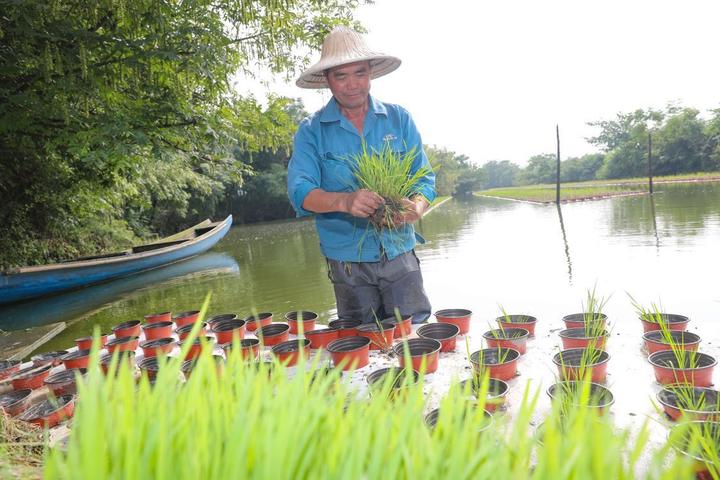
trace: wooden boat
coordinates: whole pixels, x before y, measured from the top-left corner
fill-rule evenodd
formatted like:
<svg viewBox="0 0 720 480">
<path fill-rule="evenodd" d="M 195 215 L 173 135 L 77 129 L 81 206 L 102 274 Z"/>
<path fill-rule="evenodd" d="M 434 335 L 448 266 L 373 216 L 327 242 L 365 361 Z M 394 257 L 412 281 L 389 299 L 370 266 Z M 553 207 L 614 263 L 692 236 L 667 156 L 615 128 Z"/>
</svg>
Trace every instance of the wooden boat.
<svg viewBox="0 0 720 480">
<path fill-rule="evenodd" d="M 152 243 L 133 247 L 125 251 L 77 259 L 54 264 L 18 268 L 0 272 L 0 304 L 4 304 L 39 297 L 103 282 L 180 261 L 207 251 L 226 235 L 232 224 L 232 216 L 219 222 L 204 221 L 190 228 Z"/>
</svg>

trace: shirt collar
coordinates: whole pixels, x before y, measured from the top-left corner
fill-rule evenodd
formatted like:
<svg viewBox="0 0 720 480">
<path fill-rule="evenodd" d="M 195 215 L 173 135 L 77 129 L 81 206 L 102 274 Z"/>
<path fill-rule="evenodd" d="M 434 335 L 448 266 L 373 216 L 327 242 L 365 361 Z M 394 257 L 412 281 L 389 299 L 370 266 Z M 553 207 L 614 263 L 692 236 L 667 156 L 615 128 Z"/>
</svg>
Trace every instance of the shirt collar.
<svg viewBox="0 0 720 480">
<path fill-rule="evenodd" d="M 343 118 L 338 105 L 334 97 L 333 96 L 323 109 L 323 110 L 320 116 L 320 121 L 324 123 L 329 123 L 339 121 Z M 378 101 L 371 95 L 369 95 L 369 113 L 374 113 L 376 116 L 381 115 L 387 117 L 387 111 L 386 107 L 383 103 Z"/>
</svg>

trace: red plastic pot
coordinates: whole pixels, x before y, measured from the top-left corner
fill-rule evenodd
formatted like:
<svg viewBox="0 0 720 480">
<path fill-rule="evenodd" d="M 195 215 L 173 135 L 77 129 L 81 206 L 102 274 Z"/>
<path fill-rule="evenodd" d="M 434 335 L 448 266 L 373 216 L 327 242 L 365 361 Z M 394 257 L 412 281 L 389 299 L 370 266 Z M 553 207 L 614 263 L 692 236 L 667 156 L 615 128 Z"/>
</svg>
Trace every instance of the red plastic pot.
<svg viewBox="0 0 720 480">
<path fill-rule="evenodd" d="M 329 328 L 320 329 L 309 331 L 304 334 L 306 339 L 310 340 L 310 348 L 313 349 L 325 348 L 330 342 L 339 338 L 339 332 L 337 329 Z"/>
<path fill-rule="evenodd" d="M 124 322 L 113 327 L 112 330 L 115 335 L 115 338 L 128 337 L 139 337 L 141 332 L 141 324 L 140 320 L 132 320 L 130 321 Z"/>
<path fill-rule="evenodd" d="M 566 329 L 585 328 L 587 321 L 591 321 L 593 323 L 601 323 L 604 330 L 608 319 L 607 315 L 600 313 L 590 314 L 592 313 L 575 313 L 563 317 L 562 320 L 566 325 Z"/>
<path fill-rule="evenodd" d="M 125 362 L 132 367 L 134 366 L 135 351 L 118 351 L 117 358 L 117 372 L 120 368 L 120 362 Z M 100 359 L 100 364 L 103 374 L 108 375 L 111 362 L 113 358 L 113 353 L 107 353 L 102 355 Z"/>
<path fill-rule="evenodd" d="M 393 349 L 399 361 L 400 367 L 406 368 L 406 350 L 408 351 L 411 361 L 412 369 L 422 373 L 431 374 L 437 370 L 440 350 L 442 345 L 439 341 L 427 338 L 414 338 L 402 342 L 396 345 Z"/>
<path fill-rule="evenodd" d="M 92 336 L 89 336 L 76 339 L 75 340 L 76 345 L 79 350 L 89 350 L 91 349 L 94 337 Z M 103 334 L 99 336 L 99 340 L 100 344 L 99 348 L 103 349 L 108 340 L 108 334 Z"/>
<path fill-rule="evenodd" d="M 287 367 L 295 366 L 301 357 L 308 358 L 310 354 L 310 341 L 307 339 L 301 339 L 297 340 L 291 340 L 283 342 L 272 347 L 272 352 L 278 359 L 280 363 Z"/>
<path fill-rule="evenodd" d="M 135 336 L 133 337 L 126 337 L 116 338 L 108 341 L 106 345 L 106 349 L 110 354 L 116 351 L 135 351 L 138 347 L 139 337 Z"/>
<path fill-rule="evenodd" d="M 459 334 L 463 335 L 469 332 L 472 314 L 472 310 L 462 309 L 446 309 L 437 311 L 434 315 L 439 323 L 452 323 L 460 328 Z"/>
<path fill-rule="evenodd" d="M 317 313 L 309 311 L 293 311 L 285 314 L 285 318 L 290 328 L 290 333 L 296 335 L 298 334 L 299 330 L 298 323 L 302 322 L 303 333 L 315 329 L 315 322 L 318 317 Z M 302 318 L 298 319 L 298 314 L 299 312 Z"/>
<path fill-rule="evenodd" d="M 148 379 L 155 379 L 160 368 L 161 362 L 162 359 L 156 356 L 142 358 L 138 364 L 138 368 L 147 375 Z"/>
<path fill-rule="evenodd" d="M 470 356 L 470 361 L 476 375 L 480 376 L 487 370 L 489 377 L 505 381 L 512 379 L 517 375 L 517 364 L 521 354 L 516 350 L 509 348 L 489 348 L 473 352 Z"/>
<path fill-rule="evenodd" d="M 64 355 L 61 359 L 64 365 L 67 370 L 82 368 L 87 368 L 89 362 L 90 350 L 77 350 Z"/>
<path fill-rule="evenodd" d="M 260 349 L 260 341 L 256 338 L 247 338 L 249 339 L 244 339 L 239 342 L 239 354 L 241 359 L 253 361 L 258 360 Z M 228 359 L 231 353 L 234 343 L 227 343 L 220 346 Z"/>
<path fill-rule="evenodd" d="M 658 330 L 653 330 L 643 334 L 644 345 L 649 355 L 659 351 L 668 351 L 672 349 L 671 345 L 665 339 L 662 332 Z M 690 332 L 682 331 L 669 331 L 670 335 L 677 346 L 688 351 L 697 351 L 701 340 L 700 336 Z"/>
<path fill-rule="evenodd" d="M 237 314 L 227 313 L 225 314 L 218 314 L 211 317 L 207 320 L 207 325 L 211 330 L 216 323 L 229 320 L 237 320 Z"/>
<path fill-rule="evenodd" d="M 49 372 L 53 368 L 50 364 L 39 367 L 28 367 L 21 370 L 11 379 L 12 385 L 14 390 L 35 389 L 42 387 L 45 379 L 49 376 Z"/>
<path fill-rule="evenodd" d="M 357 327 L 358 336 L 369 338 L 371 341 L 370 350 L 377 350 L 388 349 L 392 347 L 394 335 L 396 329 L 396 325 L 384 322 L 379 325 L 373 323 L 363 324 Z"/>
<path fill-rule="evenodd" d="M 60 371 L 51 375 L 45 379 L 44 383 L 56 398 L 65 395 L 71 395 L 75 394 L 77 390 L 76 381 L 76 375 L 80 375 L 81 379 L 87 376 L 87 368 L 80 368 Z"/>
<path fill-rule="evenodd" d="M 522 328 L 504 328 L 487 331 L 483 335 L 483 336 L 489 348 L 507 348 L 516 350 L 522 355 L 526 353 L 527 346 L 527 342 L 529 335 L 529 331 Z"/>
<path fill-rule="evenodd" d="M 174 348 L 176 343 L 174 338 L 170 337 L 162 338 L 144 341 L 145 342 L 140 343 L 140 347 L 143 351 L 144 357 L 153 357 L 159 354 L 170 354 Z"/>
<path fill-rule="evenodd" d="M 670 385 L 665 387 L 657 393 L 657 400 L 662 406 L 666 414 L 674 421 L 680 420 L 684 415 L 686 419 L 701 420 L 717 420 L 720 416 L 720 408 L 718 408 L 718 391 L 710 388 L 702 387 L 695 387 L 687 385 Z M 695 399 L 703 398 L 705 407 L 703 410 L 697 410 L 686 407 L 687 404 L 683 405 L 687 396 L 691 396 Z M 676 389 L 686 389 L 685 393 L 679 396 Z"/>
<path fill-rule="evenodd" d="M 64 395 L 56 399 L 47 398 L 41 402 L 31 407 L 21 414 L 18 419 L 43 427 L 51 428 L 57 425 L 64 420 L 72 417 L 74 412 L 75 398 L 73 395 Z"/>
<path fill-rule="evenodd" d="M 167 322 L 172 320 L 171 311 L 149 314 L 144 316 L 145 323 Z"/>
<path fill-rule="evenodd" d="M 358 336 L 357 327 L 363 323 L 359 320 L 343 319 L 337 319 L 329 322 L 328 327 L 338 330 L 338 338 L 342 338 Z"/>
<path fill-rule="evenodd" d="M 20 369 L 23 361 L 17 360 L 2 360 L 0 363 L 0 380 L 3 380 L 12 376 L 16 374 Z"/>
<path fill-rule="evenodd" d="M 265 326 L 256 331 L 256 335 L 261 342 L 266 346 L 273 346 L 286 341 L 289 339 L 289 325 L 282 323 L 273 323 L 273 324 Z"/>
<path fill-rule="evenodd" d="M 200 312 L 198 311 L 185 311 L 178 314 L 171 319 L 175 324 L 177 328 L 187 325 L 192 324 L 199 320 L 199 316 Z"/>
<path fill-rule="evenodd" d="M 182 327 L 176 329 L 176 333 L 180 341 L 186 340 L 190 334 L 195 324 L 189 324 Z M 203 322 L 201 326 L 197 335 L 198 337 L 207 335 L 207 323 Z"/>
<path fill-rule="evenodd" d="M 412 315 L 401 316 L 401 318 L 399 322 L 396 317 L 389 317 L 383 320 L 383 323 L 388 323 L 396 327 L 394 333 L 394 338 L 404 338 L 410 336 L 412 332 Z"/>
<path fill-rule="evenodd" d="M 270 325 L 273 321 L 273 314 L 270 312 L 257 313 L 257 317 L 252 315 L 245 318 L 246 326 L 247 331 L 252 332 L 256 331 L 260 328 Z"/>
<path fill-rule="evenodd" d="M 507 397 L 509 390 L 508 384 L 502 380 L 494 378 L 489 378 L 487 391 L 485 397 L 485 405 L 484 409 L 489 412 L 493 412 L 507 403 Z M 462 381 L 460 385 L 461 392 L 468 388 L 470 393 L 477 399 L 481 393 L 482 383 L 482 379 L 476 376 L 470 379 Z"/>
<path fill-rule="evenodd" d="M 456 325 L 449 323 L 430 323 L 428 324 L 422 325 L 417 329 L 417 333 L 420 338 L 428 338 L 436 340 L 441 343 L 441 352 L 451 352 L 456 350 L 456 341 L 459 334 L 460 328 Z"/>
<path fill-rule="evenodd" d="M 600 350 L 596 351 L 595 358 L 587 362 L 584 368 L 580 367 L 583 355 L 587 356 L 588 354 L 586 349 L 579 348 L 575 349 L 564 350 L 554 355 L 553 362 L 558 369 L 561 380 L 583 380 L 583 375 L 590 375 L 592 383 L 604 383 L 607 377 L 607 367 L 610 357 L 608 353 Z"/>
<path fill-rule="evenodd" d="M 186 380 L 190 378 L 192 372 L 197 365 L 197 358 L 192 360 L 186 360 L 182 362 L 181 366 L 181 370 Z M 221 355 L 213 355 L 213 359 L 216 364 L 216 369 L 219 376 L 222 373 L 225 360 Z"/>
<path fill-rule="evenodd" d="M 608 335 L 606 330 L 604 335 L 596 337 L 587 337 L 584 328 L 576 328 L 574 329 L 567 329 L 559 332 L 564 350 L 567 350 L 577 348 L 587 348 L 592 344 L 598 350 L 604 350 L 606 346 Z"/>
<path fill-rule="evenodd" d="M 170 321 L 156 321 L 158 322 L 148 323 L 142 326 L 142 329 L 145 335 L 145 340 L 152 340 L 171 337 L 174 324 Z"/>
<path fill-rule="evenodd" d="M 696 360 L 696 367 L 692 368 L 681 366 L 673 351 L 660 351 L 649 355 L 648 360 L 654 369 L 656 379 L 660 384 L 665 385 L 682 383 L 700 387 L 708 387 L 712 385 L 712 373 L 717 361 L 714 357 L 703 353 L 695 352 L 688 353 L 688 356 L 692 355 Z"/>
<path fill-rule="evenodd" d="M 666 323 L 668 329 L 674 331 L 685 331 L 690 320 L 686 316 L 675 314 L 661 313 L 660 316 Z M 660 324 L 654 321 L 648 321 L 647 318 L 651 318 L 652 316 L 643 315 L 639 317 L 642 324 L 644 332 L 660 330 Z"/>
<path fill-rule="evenodd" d="M 417 371 L 413 370 L 409 371 L 403 368 L 393 367 L 389 367 L 376 370 L 369 374 L 366 379 L 368 384 L 370 394 L 373 396 L 383 392 L 386 387 L 386 382 L 390 382 L 389 386 L 388 397 L 392 399 L 397 398 L 399 394 L 406 390 L 406 389 L 419 383 L 420 375 Z"/>
<path fill-rule="evenodd" d="M 30 405 L 30 400 L 33 389 L 23 389 L 21 390 L 13 391 L 2 394 L 0 394 L 0 411 L 4 411 L 8 415 L 15 417 L 27 409 Z"/>
<path fill-rule="evenodd" d="M 224 320 L 215 323 L 211 329 L 212 333 L 215 334 L 218 344 L 230 343 L 235 340 L 241 340 L 244 338 L 246 321 L 242 320 Z"/>
<path fill-rule="evenodd" d="M 497 316 L 496 321 L 500 327 L 504 329 L 513 328 L 522 328 L 528 330 L 530 336 L 534 336 L 535 328 L 537 322 L 537 318 L 529 315 L 517 314 L 519 315 L 510 315 L 498 317 Z"/>
<path fill-rule="evenodd" d="M 213 345 L 214 338 L 210 337 L 196 337 L 190 347 L 183 360 L 192 360 L 198 357 L 201 353 L 203 349 L 203 344 L 201 340 L 203 338 L 205 339 L 206 347 L 212 349 Z M 182 349 L 188 341 L 187 339 L 179 344 L 180 348 Z"/>
<path fill-rule="evenodd" d="M 331 342 L 327 346 L 327 350 L 330 354 L 334 365 L 343 370 L 350 370 L 365 367 L 369 362 L 369 355 L 370 339 L 365 337 L 354 336 L 352 337 L 340 338 Z"/>
<path fill-rule="evenodd" d="M 56 351 L 46 352 L 36 355 L 32 356 L 31 359 L 33 366 L 38 367 L 48 365 L 54 366 L 58 366 L 62 364 L 61 357 L 67 354 L 69 352 L 64 350 L 62 351 Z"/>
<path fill-rule="evenodd" d="M 673 448 L 684 456 L 691 460 L 691 468 L 697 480 L 712 480 L 717 477 L 710 471 L 717 472 L 719 467 L 715 462 L 715 453 L 718 447 L 717 440 L 720 436 L 720 423 L 716 421 L 706 420 L 693 420 L 695 421 L 682 422 L 672 427 L 671 431 L 668 436 L 669 443 Z M 697 444 L 700 436 L 705 442 L 709 441 L 716 444 L 702 448 Z"/>
<path fill-rule="evenodd" d="M 580 401 L 579 397 L 580 393 L 584 387 L 582 381 L 563 381 L 550 386 L 545 393 L 553 400 L 559 400 L 573 406 L 580 406 Z M 608 388 L 596 383 L 590 383 L 589 388 L 589 397 L 586 406 L 591 408 L 599 414 L 604 414 L 614 403 L 614 397 L 612 393 Z M 569 395 L 571 398 L 564 398 Z"/>
</svg>

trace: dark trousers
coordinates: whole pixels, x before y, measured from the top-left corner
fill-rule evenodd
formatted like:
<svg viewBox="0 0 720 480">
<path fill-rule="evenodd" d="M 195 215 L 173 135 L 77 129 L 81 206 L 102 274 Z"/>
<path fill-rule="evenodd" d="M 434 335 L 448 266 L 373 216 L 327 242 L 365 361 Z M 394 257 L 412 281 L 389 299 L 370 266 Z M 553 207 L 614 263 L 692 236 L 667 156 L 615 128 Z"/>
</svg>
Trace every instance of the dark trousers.
<svg viewBox="0 0 720 480">
<path fill-rule="evenodd" d="M 431 315 L 431 306 L 423 287 L 423 281 L 418 259 L 414 251 L 409 251 L 391 260 L 383 256 L 379 262 L 344 262 L 328 259 L 328 275 L 333 284 L 337 303 L 338 319 L 358 319 L 368 323 L 394 316 L 395 308 L 399 309 L 401 315 L 412 315 L 412 323 L 424 323 Z"/>
</svg>

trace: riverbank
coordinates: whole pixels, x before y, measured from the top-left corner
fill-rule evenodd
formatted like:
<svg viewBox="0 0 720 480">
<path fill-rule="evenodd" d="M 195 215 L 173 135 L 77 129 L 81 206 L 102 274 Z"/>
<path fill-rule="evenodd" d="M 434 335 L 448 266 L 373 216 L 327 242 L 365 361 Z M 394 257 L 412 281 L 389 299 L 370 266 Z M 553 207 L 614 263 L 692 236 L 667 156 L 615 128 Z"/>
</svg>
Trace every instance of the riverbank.
<svg viewBox="0 0 720 480">
<path fill-rule="evenodd" d="M 603 199 L 620 196 L 639 195 L 647 193 L 647 178 L 628 178 L 630 179 L 600 180 L 585 182 L 562 183 L 560 192 L 562 203 Z M 554 203 L 556 198 L 555 184 L 542 184 L 540 185 L 533 185 L 490 189 L 474 193 L 478 196 L 522 201 L 539 204 L 547 204 Z M 713 182 L 720 181 L 720 172 L 702 172 L 701 173 L 655 177 L 653 183 L 657 185 L 677 183 Z"/>
</svg>

